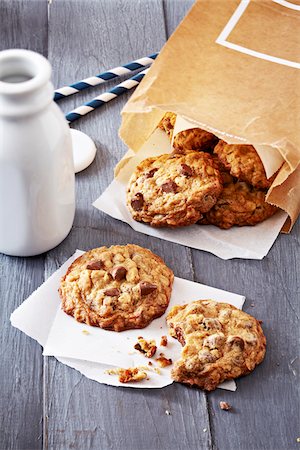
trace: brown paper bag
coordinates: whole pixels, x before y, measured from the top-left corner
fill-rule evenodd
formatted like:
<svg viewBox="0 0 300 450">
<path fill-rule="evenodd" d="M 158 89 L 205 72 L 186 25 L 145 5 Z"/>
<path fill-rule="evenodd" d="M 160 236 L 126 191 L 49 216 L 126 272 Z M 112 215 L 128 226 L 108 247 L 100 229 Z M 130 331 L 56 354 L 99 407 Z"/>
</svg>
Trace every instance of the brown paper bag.
<svg viewBox="0 0 300 450">
<path fill-rule="evenodd" d="M 283 229 L 289 232 L 300 211 L 300 64 L 300 1 L 297 5 L 283 0 L 198 0 L 164 47 L 152 67 L 123 110 L 120 136 L 133 151 L 137 152 L 154 130 L 165 111 L 172 111 L 200 124 L 204 128 L 230 143 L 248 143 L 260 148 L 265 152 L 279 151 L 284 162 L 267 196 L 267 201 L 285 210 L 290 217 Z"/>
</svg>

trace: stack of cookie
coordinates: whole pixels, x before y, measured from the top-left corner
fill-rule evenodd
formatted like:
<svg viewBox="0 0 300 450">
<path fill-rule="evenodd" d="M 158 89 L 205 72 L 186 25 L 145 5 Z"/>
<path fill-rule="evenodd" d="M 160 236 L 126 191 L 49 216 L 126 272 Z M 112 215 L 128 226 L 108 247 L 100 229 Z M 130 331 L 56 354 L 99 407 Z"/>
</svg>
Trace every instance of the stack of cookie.
<svg viewBox="0 0 300 450">
<path fill-rule="evenodd" d="M 250 145 L 230 145 L 223 141 L 219 141 L 215 135 L 199 128 L 194 128 L 177 133 L 173 140 L 173 153 L 146 159 L 139 164 L 130 179 L 127 190 L 127 205 L 134 219 L 158 227 L 175 227 L 196 224 L 211 224 L 226 229 L 236 226 L 255 225 L 270 217 L 276 212 L 277 208 L 265 202 L 266 193 L 274 178 L 267 179 L 263 165 L 254 147 Z M 172 141 L 176 115 L 167 112 L 158 126 L 165 131 Z"/>
</svg>

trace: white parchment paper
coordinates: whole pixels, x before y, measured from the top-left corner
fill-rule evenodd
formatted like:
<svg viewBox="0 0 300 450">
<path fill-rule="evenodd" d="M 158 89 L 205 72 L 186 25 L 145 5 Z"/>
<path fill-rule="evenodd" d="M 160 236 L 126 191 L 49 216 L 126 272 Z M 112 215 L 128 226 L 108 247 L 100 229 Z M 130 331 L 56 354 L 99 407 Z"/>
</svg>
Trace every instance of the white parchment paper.
<svg viewBox="0 0 300 450">
<path fill-rule="evenodd" d="M 109 331 L 79 323 L 61 310 L 58 290 L 60 279 L 65 273 L 70 263 L 84 252 L 77 250 L 75 254 L 65 263 L 39 288 L 11 314 L 11 324 L 39 342 L 44 348 L 44 355 L 50 355 L 54 356 L 63 363 L 79 371 L 87 377 L 101 383 L 117 386 L 140 388 L 160 388 L 168 385 L 173 382 L 170 376 L 171 366 L 161 369 L 160 375 L 153 371 L 153 367 L 158 367 L 152 358 L 153 366 L 149 367 L 148 379 L 138 383 L 121 384 L 116 376 L 105 374 L 106 370 L 115 367 L 146 366 L 149 360 L 132 348 L 140 335 L 147 339 L 155 339 L 158 347 L 157 357 L 161 351 L 167 357 L 174 361 L 180 356 L 181 346 L 177 341 L 168 337 L 168 347 L 159 347 L 161 336 L 168 334 L 165 318 L 166 314 L 160 318 L 155 320 L 147 327 L 141 330 L 130 330 L 119 333 Z M 229 303 L 241 309 L 245 300 L 243 296 L 179 278 L 175 278 L 173 290 L 169 308 L 176 304 L 183 304 L 194 300 L 208 298 Z M 235 390 L 236 386 L 234 381 L 228 381 L 219 386 L 224 389 Z"/>
<path fill-rule="evenodd" d="M 228 230 L 223 230 L 211 225 L 194 225 L 175 229 L 161 228 L 154 228 L 146 224 L 136 222 L 132 217 L 126 206 L 126 187 L 130 177 L 136 166 L 145 158 L 171 152 L 171 146 L 167 135 L 162 130 L 157 129 L 136 155 L 128 157 L 127 161 L 116 177 L 104 192 L 93 204 L 98 209 L 115 218 L 127 223 L 136 231 L 193 248 L 208 251 L 225 260 L 233 258 L 262 259 L 269 251 L 280 231 L 287 217 L 286 213 L 280 211 L 265 221 L 253 227 L 234 227 Z"/>
</svg>

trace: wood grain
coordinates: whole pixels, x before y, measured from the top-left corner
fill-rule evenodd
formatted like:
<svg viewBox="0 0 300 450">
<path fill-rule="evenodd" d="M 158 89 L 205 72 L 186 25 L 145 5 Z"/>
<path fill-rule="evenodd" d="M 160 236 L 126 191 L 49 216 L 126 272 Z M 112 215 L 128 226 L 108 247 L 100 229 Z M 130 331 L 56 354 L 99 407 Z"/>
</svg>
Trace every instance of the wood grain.
<svg viewBox="0 0 300 450">
<path fill-rule="evenodd" d="M 12 449 L 42 449 L 42 425 L 43 409 L 42 400 L 43 396 L 42 385 L 42 364 L 41 347 L 34 341 L 11 326 L 9 318 L 14 309 L 44 281 L 44 255 L 34 258 L 14 258 L 0 254 L 0 296 L 1 300 L 0 323 L 0 400 L 0 448 L 5 450 Z M 34 50 L 47 56 L 47 34 L 48 30 L 47 13 L 47 3 L 43 0 L 38 0 L 34 2 L 22 1 L 0 0 L 0 50 L 11 48 L 24 48 Z"/>
<path fill-rule="evenodd" d="M 0 44 L 0 50 L 11 48 L 21 48 L 35 51 L 40 53 L 47 57 L 48 49 L 48 33 L 47 0 L 0 0 L 0 31 L 1 35 Z"/>
<path fill-rule="evenodd" d="M 137 391 L 130 389 L 121 389 L 100 385 L 85 378 L 75 371 L 60 364 L 53 358 L 46 358 L 44 368 L 45 375 L 44 434 L 45 448 L 63 449 L 68 448 L 97 448 L 98 443 L 102 449 L 130 449 L 134 450 L 156 448 L 172 449 L 191 448 L 211 448 L 211 439 L 209 428 L 205 394 L 178 386 L 171 386 L 163 390 Z M 147 0 L 133 2 L 129 0 L 108 2 L 101 0 L 90 2 L 87 10 L 85 2 L 55 1 L 50 8 L 49 56 L 54 68 L 54 84 L 58 86 L 89 75 L 98 73 L 102 70 L 159 50 L 164 43 L 166 32 L 164 22 L 162 1 Z M 190 261 L 191 250 L 136 233 L 127 225 L 104 215 L 90 205 L 113 178 L 113 168 L 126 150 L 117 133 L 120 122 L 120 111 L 128 96 L 119 99 L 75 124 L 76 128 L 85 132 L 95 140 L 97 147 L 97 155 L 94 164 L 77 176 L 77 211 L 73 230 L 65 242 L 47 255 L 46 267 L 49 274 L 54 270 L 78 248 L 87 249 L 102 245 L 132 242 L 149 248 L 163 257 L 179 276 L 192 279 L 193 271 Z M 66 100 L 61 107 L 66 111 L 107 89 L 109 84 Z M 165 414 L 166 409 L 171 411 L 171 417 Z M 117 33 L 115 27 L 116 22 L 118 26 Z"/>
<path fill-rule="evenodd" d="M 85 132 L 94 139 L 97 147 L 96 161 L 76 177 L 77 205 L 74 226 L 65 241 L 47 254 L 32 258 L 12 258 L 0 254 L 0 285 L 2 305 L 0 316 L 1 335 L 0 396 L 0 449 L 53 449 L 150 450 L 167 449 L 269 450 L 296 449 L 299 432 L 299 393 L 297 373 L 299 362 L 299 277 L 296 269 L 299 265 L 299 221 L 290 235 L 279 237 L 267 257 L 262 261 L 233 260 L 223 261 L 214 256 L 134 232 L 128 225 L 110 218 L 92 207 L 92 203 L 112 180 L 114 166 L 127 150 L 116 134 L 120 124 L 120 113 L 128 94 L 75 123 L 73 127 Z M 138 390 L 105 386 L 87 379 L 78 372 L 59 363 L 53 358 L 42 358 L 39 345 L 10 326 L 9 314 L 78 248 L 85 250 L 102 245 L 125 244 L 129 242 L 144 246 L 161 255 L 178 276 L 246 295 L 246 310 L 262 321 L 268 341 L 267 357 L 253 374 L 238 381 L 238 390 L 234 393 L 218 390 L 208 395 L 198 390 L 175 384 L 159 390 Z M 48 56 L 53 66 L 53 84 L 58 87 L 117 65 L 159 50 L 192 5 L 193 0 L 53 0 L 49 10 L 49 37 L 46 0 L 0 0 L 0 48 L 18 47 L 29 48 Z M 59 103 L 65 113 L 117 83 L 113 81 L 103 86 L 93 88 Z M 221 411 L 218 404 L 222 399 L 231 403 L 233 408 L 230 412 Z"/>
<path fill-rule="evenodd" d="M 10 315 L 22 302 L 26 298 L 44 281 L 44 256 L 23 259 L 10 257 L 0 254 L 0 277 L 1 281 L 0 288 L 1 307 L 0 320 L 0 356 L 1 360 L 0 369 L 0 449 L 38 449 L 42 447 L 42 419 L 43 415 L 42 400 L 43 396 L 42 385 L 42 361 L 41 348 L 38 343 L 34 341 L 10 325 Z"/>
<path fill-rule="evenodd" d="M 300 415 L 296 412 L 296 404 L 299 399 L 299 379 L 297 373 L 299 369 L 299 306 L 297 289 L 299 278 L 296 269 L 300 263 L 299 252 L 294 250 L 299 247 L 299 235 L 300 225 L 299 220 L 291 236 L 280 235 L 267 257 L 263 261 L 234 260 L 227 263 L 211 255 L 206 255 L 202 260 L 198 252 L 193 252 L 193 262 L 197 281 L 246 295 L 245 311 L 263 321 L 263 326 L 267 339 L 267 351 L 265 360 L 251 375 L 237 381 L 238 391 L 233 393 L 218 390 L 208 396 L 210 415 L 213 428 L 213 441 L 216 448 L 229 450 L 242 449 L 297 449 L 297 429 Z M 219 407 L 219 401 L 228 401 L 233 407 L 231 412 L 222 411 Z"/>
</svg>

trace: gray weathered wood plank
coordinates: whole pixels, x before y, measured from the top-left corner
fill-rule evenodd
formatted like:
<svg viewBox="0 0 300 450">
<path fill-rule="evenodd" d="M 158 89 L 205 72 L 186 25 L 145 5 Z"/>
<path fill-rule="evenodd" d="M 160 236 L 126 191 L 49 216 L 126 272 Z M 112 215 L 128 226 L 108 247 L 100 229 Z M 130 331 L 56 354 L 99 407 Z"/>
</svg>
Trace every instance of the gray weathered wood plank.
<svg viewBox="0 0 300 450">
<path fill-rule="evenodd" d="M 0 277 L 1 281 L 0 290 L 1 305 L 0 324 L 0 356 L 1 360 L 0 369 L 0 448 L 5 450 L 12 449 L 37 449 L 42 447 L 42 419 L 43 415 L 42 404 L 43 393 L 42 386 L 43 367 L 42 363 L 41 348 L 37 343 L 10 325 L 10 315 L 14 310 L 28 296 L 43 282 L 44 270 L 44 256 L 33 258 L 22 259 L 5 256 L 0 254 Z"/>
<path fill-rule="evenodd" d="M 43 366 L 40 346 L 35 342 L 11 326 L 9 318 L 14 309 L 44 281 L 44 256 L 24 259 L 5 256 L 0 254 L 0 296 L 1 300 L 0 323 L 0 350 L 1 354 L 0 375 L 0 448 L 5 450 L 12 449 L 38 449 L 42 447 L 42 425 L 43 409 L 42 400 L 43 396 L 42 387 Z M 47 3 L 43 0 L 36 0 L 35 2 L 0 0 L 0 50 L 11 48 L 22 48 L 31 49 L 47 55 Z"/>
<path fill-rule="evenodd" d="M 219 450 L 278 449 L 294 449 L 297 445 L 299 414 L 299 379 L 296 374 L 299 369 L 299 281 L 297 269 L 300 264 L 299 243 L 300 220 L 290 236 L 280 235 L 267 257 L 262 261 L 251 261 L 243 260 L 223 261 L 214 256 L 193 250 L 192 255 L 196 281 L 246 295 L 247 299 L 245 310 L 264 322 L 264 327 L 268 341 L 268 349 L 265 361 L 253 374 L 238 381 L 238 391 L 234 393 L 218 390 L 208 395 L 208 401 L 213 437 L 213 445 Z M 175 28 L 192 1 L 166 0 L 165 9 L 168 37 Z M 233 406 L 233 411 L 228 413 L 219 409 L 220 400 L 229 401 Z"/>
<path fill-rule="evenodd" d="M 299 417 L 299 381 L 297 377 L 299 362 L 299 281 L 297 270 L 299 263 L 299 220 L 291 235 L 279 237 L 268 256 L 262 261 L 222 261 L 214 256 L 136 233 L 128 226 L 97 211 L 91 204 L 111 181 L 113 167 L 126 150 L 116 134 L 120 123 L 120 111 L 126 100 L 126 96 L 74 124 L 74 128 L 81 129 L 95 140 L 98 150 L 95 162 L 77 177 L 77 210 L 73 230 L 64 242 L 46 255 L 24 259 L 0 255 L 0 269 L 2 310 L 0 316 L 1 335 L 0 396 L 0 449 L 39 449 L 42 444 L 42 412 L 44 423 L 43 447 L 55 449 L 128 449 L 132 450 L 187 449 L 251 450 L 256 449 L 296 449 Z M 101 245 L 131 242 L 148 247 L 163 256 L 176 275 L 247 295 L 246 310 L 263 321 L 268 343 L 267 359 L 253 374 L 238 381 L 238 390 L 234 393 L 218 390 L 208 395 L 198 390 L 175 384 L 161 390 L 137 390 L 104 386 L 90 380 L 52 358 L 45 358 L 43 371 L 40 346 L 10 326 L 9 315 L 33 290 L 78 248 L 87 249 Z M 53 69 L 53 82 L 57 87 L 159 49 L 193 3 L 189 0 L 76 0 L 54 0 L 50 8 L 50 30 L 49 53 L 47 46 L 47 0 L 0 0 L 0 49 L 15 47 L 29 48 L 49 56 Z M 117 83 L 112 83 L 85 92 L 60 103 L 66 112 Z M 234 406 L 232 413 L 219 410 L 219 400 L 226 400 Z M 164 413 L 167 409 L 171 411 L 170 417 Z"/>
<path fill-rule="evenodd" d="M 244 310 L 263 322 L 263 326 L 267 339 L 267 351 L 265 361 L 249 376 L 241 379 L 237 382 L 238 390 L 233 393 L 218 390 L 208 396 L 215 445 L 219 450 L 252 449 L 296 449 L 298 445 L 296 440 L 299 435 L 299 347 L 300 330 L 299 325 L 299 272 L 296 268 L 300 265 L 299 244 L 300 221 L 298 222 L 290 235 L 280 235 L 268 255 L 263 261 L 236 260 L 225 262 L 211 255 L 202 256 L 200 252 L 193 252 L 193 261 L 197 281 L 210 284 L 216 287 L 244 294 L 247 298 Z M 225 412 L 219 409 L 220 400 L 229 402 L 233 407 L 232 412 Z"/>
<path fill-rule="evenodd" d="M 210 448 L 209 434 L 202 431 L 209 428 L 208 416 L 206 410 L 205 394 L 201 391 L 191 390 L 175 385 L 162 390 L 138 390 L 108 387 L 91 381 L 59 363 L 53 358 L 47 358 L 45 365 L 46 386 L 45 397 L 45 413 L 48 418 L 48 448 L 62 449 L 69 448 L 97 448 L 97 442 L 101 444 L 101 449 L 155 449 L 162 448 L 166 449 L 197 448 L 198 443 L 204 448 Z M 177 245 L 153 239 L 146 240 L 143 235 L 130 235 L 126 229 L 111 229 L 105 226 L 98 229 L 75 228 L 68 238 L 68 245 L 59 247 L 48 254 L 46 266 L 50 273 L 68 257 L 81 242 L 81 248 L 92 248 L 98 245 L 111 245 L 111 243 L 124 243 L 131 242 L 148 247 L 165 258 L 167 264 L 175 270 L 175 274 L 190 278 L 192 271 L 190 267 L 189 252 Z M 165 414 L 166 409 L 171 410 L 171 417 Z M 176 437 L 173 430 L 178 430 Z"/>
<path fill-rule="evenodd" d="M 0 50 L 11 48 L 22 48 L 35 51 L 40 53 L 47 57 L 48 47 L 48 33 L 47 0 L 0 0 Z"/>
<path fill-rule="evenodd" d="M 171 386 L 163 390 L 139 391 L 104 386 L 86 379 L 75 371 L 60 364 L 53 358 L 45 358 L 45 423 L 44 448 L 64 449 L 69 448 L 133 449 L 152 449 L 211 448 L 211 433 L 202 431 L 209 428 L 205 394 L 199 391 L 189 390 L 181 386 Z M 165 40 L 165 30 L 162 3 L 157 0 L 133 2 L 129 0 L 107 2 L 102 0 L 90 2 L 88 10 L 84 1 L 73 2 L 55 0 L 50 9 L 49 57 L 54 67 L 53 75 L 55 87 L 67 83 L 160 49 Z M 129 226 L 106 216 L 93 208 L 91 204 L 112 179 L 114 166 L 126 150 L 117 134 L 120 121 L 120 111 L 126 100 L 126 96 L 73 125 L 95 139 L 98 150 L 96 162 L 77 177 L 77 210 L 74 228 L 65 242 L 56 249 L 48 253 L 46 267 L 49 274 L 78 248 L 87 249 L 97 246 L 132 242 L 148 247 L 165 258 L 176 274 L 189 279 L 193 279 L 193 271 L 190 261 L 191 250 L 134 232 Z M 66 111 L 108 88 L 104 86 L 83 93 L 65 101 L 61 107 Z M 171 417 L 165 414 L 166 409 L 171 411 Z"/>
<path fill-rule="evenodd" d="M 87 3 L 83 1 L 75 1 L 55 0 L 50 8 L 49 43 L 49 58 L 53 66 L 53 79 L 55 87 L 70 83 L 88 76 L 94 75 L 104 70 L 160 50 L 165 41 L 164 23 L 161 4 L 156 0 L 140 1 L 120 0 L 106 1 L 94 0 Z M 113 177 L 113 168 L 125 153 L 127 149 L 118 136 L 117 131 L 121 122 L 120 112 L 130 94 L 126 94 L 114 100 L 105 106 L 74 123 L 73 127 L 88 134 L 95 142 L 97 149 L 96 159 L 92 165 L 77 176 L 77 207 L 75 221 L 75 225 L 86 226 L 96 226 L 99 221 L 100 213 L 91 204 L 103 191 L 111 181 Z M 119 83 L 119 79 L 88 90 L 64 100 L 58 103 L 64 112 L 69 111 Z"/>
<path fill-rule="evenodd" d="M 194 0 L 163 0 L 164 13 L 165 17 L 166 30 L 167 38 L 169 38 L 183 19 L 190 9 L 194 3 Z"/>
</svg>

